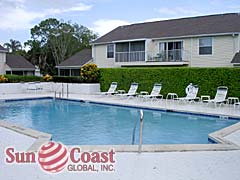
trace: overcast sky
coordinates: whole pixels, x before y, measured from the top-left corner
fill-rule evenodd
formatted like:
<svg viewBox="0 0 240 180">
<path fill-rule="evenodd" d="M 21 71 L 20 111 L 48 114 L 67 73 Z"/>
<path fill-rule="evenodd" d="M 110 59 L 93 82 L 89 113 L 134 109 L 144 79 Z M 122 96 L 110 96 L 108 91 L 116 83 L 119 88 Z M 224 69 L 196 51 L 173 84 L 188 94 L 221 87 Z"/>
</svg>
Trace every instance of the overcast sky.
<svg viewBox="0 0 240 180">
<path fill-rule="evenodd" d="M 30 28 L 39 23 L 40 21 L 50 17 L 53 17 L 67 21 L 75 22 L 85 26 L 102 35 L 117 27 L 118 26 L 132 23 L 149 21 L 192 16 L 232 12 L 240 12 L 240 0 L 203 0 L 199 1 L 187 0 L 173 0 L 169 1 L 165 0 L 92 0 L 0 0 L 0 15 L 1 19 L 0 24 L 0 45 L 12 38 L 23 42 L 30 38 Z"/>
</svg>

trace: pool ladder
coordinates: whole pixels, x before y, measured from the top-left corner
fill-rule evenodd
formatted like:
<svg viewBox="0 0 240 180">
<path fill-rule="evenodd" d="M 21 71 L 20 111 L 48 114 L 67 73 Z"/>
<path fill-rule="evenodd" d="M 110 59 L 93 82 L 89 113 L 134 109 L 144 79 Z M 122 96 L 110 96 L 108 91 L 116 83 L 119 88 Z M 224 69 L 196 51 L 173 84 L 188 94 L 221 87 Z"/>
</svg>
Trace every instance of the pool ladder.
<svg viewBox="0 0 240 180">
<path fill-rule="evenodd" d="M 57 89 L 54 93 L 54 98 L 56 99 L 58 93 L 59 97 L 57 98 L 63 98 L 64 96 L 64 84 L 62 83 L 60 87 L 61 87 L 61 92 L 58 92 L 57 94 Z M 69 86 L 67 82 L 66 87 L 66 98 L 70 97 L 69 96 Z"/>
<path fill-rule="evenodd" d="M 142 151 L 142 139 L 143 125 L 144 117 L 143 110 L 140 110 L 140 117 L 139 121 L 140 121 L 139 138 L 138 153 L 141 153 Z M 132 138 L 132 145 L 134 145 L 135 139 L 136 128 L 138 121 L 137 119 L 136 121 L 133 129 Z"/>
</svg>

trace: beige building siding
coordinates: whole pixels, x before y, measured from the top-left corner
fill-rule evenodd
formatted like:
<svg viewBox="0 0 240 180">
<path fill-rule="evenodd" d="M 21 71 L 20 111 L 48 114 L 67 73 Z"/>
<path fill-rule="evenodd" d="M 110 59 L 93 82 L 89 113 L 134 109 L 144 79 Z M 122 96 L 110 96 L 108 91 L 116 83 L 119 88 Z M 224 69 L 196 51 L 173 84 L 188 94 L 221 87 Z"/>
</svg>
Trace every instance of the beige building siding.
<svg viewBox="0 0 240 180">
<path fill-rule="evenodd" d="M 237 45 L 234 37 L 230 36 L 214 36 L 212 40 L 213 49 L 212 50 L 212 55 L 199 55 L 199 38 L 192 38 L 192 50 L 190 62 L 190 66 L 195 67 L 232 67 L 231 61 L 237 49 L 236 46 Z"/>
<path fill-rule="evenodd" d="M 199 55 L 199 37 L 186 38 L 159 40 L 155 40 L 147 39 L 145 47 L 146 47 L 146 60 L 149 60 L 149 58 L 156 56 L 159 51 L 159 42 L 166 42 L 183 41 L 183 60 L 189 62 L 189 67 L 232 67 L 231 61 L 236 52 L 240 51 L 240 39 L 239 35 L 231 36 L 233 35 L 226 35 L 224 36 L 213 36 L 212 43 L 213 47 L 212 51 L 212 55 Z M 120 65 L 116 63 L 114 58 L 107 58 L 107 45 L 93 45 L 93 54 L 94 62 L 100 67 L 119 67 Z M 140 62 L 143 63 L 145 62 Z"/>
<path fill-rule="evenodd" d="M 6 58 L 6 53 L 4 52 L 5 53 L 0 52 L 0 74 L 5 74 L 5 70 Z"/>
<path fill-rule="evenodd" d="M 239 43 L 239 36 L 233 36 L 235 37 L 228 35 L 230 36 L 217 36 L 213 37 L 213 54 L 211 55 L 199 55 L 199 39 L 198 37 L 192 38 L 174 39 L 162 40 L 152 41 L 153 44 L 149 50 L 149 52 L 154 53 L 152 54 L 157 54 L 159 50 L 159 43 L 162 42 L 167 42 L 182 41 L 183 43 L 183 60 L 185 61 L 189 61 L 189 66 L 194 67 L 230 67 L 232 66 L 231 61 L 235 53 L 239 51 L 240 44 Z"/>
<path fill-rule="evenodd" d="M 0 52 L 0 63 L 5 63 L 6 61 L 6 53 L 4 52 Z"/>
<path fill-rule="evenodd" d="M 99 68 L 105 68 L 116 67 L 115 63 L 115 59 L 113 58 L 107 58 L 107 44 L 103 44 L 105 45 L 94 45 L 93 48 L 93 62 L 96 63 Z"/>
<path fill-rule="evenodd" d="M 156 43 L 153 43 L 155 42 L 149 39 L 147 40 L 146 41 L 145 51 L 147 51 L 146 56 L 146 58 L 144 59 L 150 60 L 152 56 L 153 58 L 154 54 L 155 52 L 156 54 Z"/>
<path fill-rule="evenodd" d="M 4 63 L 0 63 L 0 75 L 5 74 L 6 73 L 5 68 L 5 64 Z"/>
</svg>

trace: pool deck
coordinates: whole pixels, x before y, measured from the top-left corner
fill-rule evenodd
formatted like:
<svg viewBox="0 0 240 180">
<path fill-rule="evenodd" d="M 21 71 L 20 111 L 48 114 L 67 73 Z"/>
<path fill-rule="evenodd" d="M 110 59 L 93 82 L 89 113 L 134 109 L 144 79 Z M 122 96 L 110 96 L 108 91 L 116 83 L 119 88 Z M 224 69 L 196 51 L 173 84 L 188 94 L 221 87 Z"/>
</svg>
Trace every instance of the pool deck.
<svg viewBox="0 0 240 180">
<path fill-rule="evenodd" d="M 157 179 L 176 180 L 224 180 L 228 179 L 233 180 L 240 180 L 240 173 L 239 169 L 240 165 L 240 150 L 222 151 L 199 151 L 177 152 L 151 152 L 138 154 L 134 152 L 116 152 L 116 161 L 115 172 L 103 173 L 104 172 L 94 173 L 89 172 L 81 173 L 75 173 L 63 172 L 59 174 L 49 174 L 42 172 L 38 165 L 7 165 L 4 161 L 4 149 L 8 146 L 13 146 L 19 150 L 28 150 L 36 140 L 36 138 L 21 134 L 16 131 L 14 131 L 0 127 L 0 152 L 0 179 L 23 179 L 27 180 L 38 179 L 58 179 L 63 180 L 68 179 L 84 179 L 88 180 L 103 179 L 119 180 L 126 179 L 140 179 L 153 180 Z M 71 99 L 78 99 L 87 101 L 100 102 L 130 106 L 148 107 L 160 109 L 164 109 L 182 111 L 187 111 L 190 113 L 206 113 L 210 115 L 220 115 L 224 117 L 231 116 L 240 118 L 240 108 L 234 108 L 231 106 L 214 107 L 213 105 L 206 106 L 206 104 L 196 103 L 190 105 L 186 103 L 180 103 L 172 101 L 167 101 L 163 100 L 154 102 L 149 101 L 145 102 L 138 99 L 122 99 L 115 97 L 110 97 L 95 95 L 84 95 L 72 94 L 68 97 Z M 54 94 L 10 94 L 8 95 L 0 95 L 0 99 L 12 99 L 42 97 L 52 97 Z M 225 136 L 225 139 L 234 143 L 235 145 L 240 147 L 240 130 Z"/>
</svg>

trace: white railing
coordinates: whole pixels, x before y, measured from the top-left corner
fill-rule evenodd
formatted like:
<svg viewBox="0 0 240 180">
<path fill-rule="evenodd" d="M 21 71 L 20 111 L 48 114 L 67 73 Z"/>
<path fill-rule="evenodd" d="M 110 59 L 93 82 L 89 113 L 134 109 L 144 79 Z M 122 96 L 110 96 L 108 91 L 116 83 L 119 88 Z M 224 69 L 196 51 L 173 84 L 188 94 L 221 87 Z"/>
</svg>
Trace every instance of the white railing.
<svg viewBox="0 0 240 180">
<path fill-rule="evenodd" d="M 139 121 L 138 118 L 135 122 L 132 134 L 132 145 L 134 145 L 135 141 L 136 128 L 138 123 L 139 122 L 140 122 L 139 133 L 139 139 L 138 152 L 141 153 L 142 151 L 142 139 L 143 127 L 144 115 L 143 110 L 140 110 L 140 117 Z"/>
<path fill-rule="evenodd" d="M 188 52 L 183 50 L 184 49 L 180 49 L 178 50 L 174 50 L 162 51 L 158 53 L 154 53 L 148 52 L 147 57 L 147 61 L 156 62 L 179 62 L 186 61 L 188 58 L 189 53 Z"/>
<path fill-rule="evenodd" d="M 145 61 L 145 51 L 133 51 L 131 52 L 116 52 L 115 55 L 115 62 L 132 62 Z"/>
</svg>

